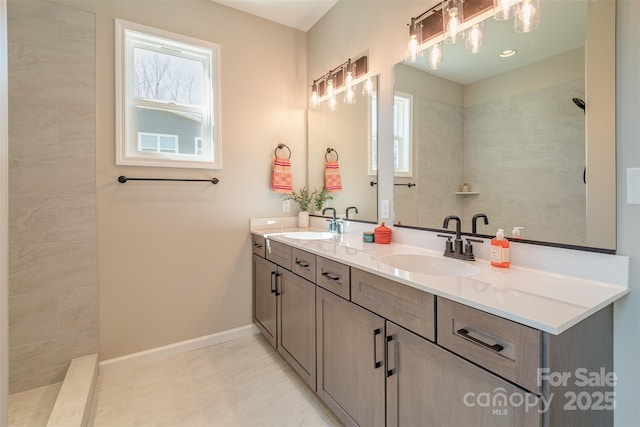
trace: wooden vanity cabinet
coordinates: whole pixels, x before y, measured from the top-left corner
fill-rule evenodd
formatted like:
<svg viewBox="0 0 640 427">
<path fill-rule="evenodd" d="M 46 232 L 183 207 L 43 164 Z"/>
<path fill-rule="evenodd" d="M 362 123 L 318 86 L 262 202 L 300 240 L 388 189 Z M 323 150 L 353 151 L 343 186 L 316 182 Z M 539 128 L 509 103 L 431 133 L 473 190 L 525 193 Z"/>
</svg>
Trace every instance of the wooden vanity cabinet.
<svg viewBox="0 0 640 427">
<path fill-rule="evenodd" d="M 316 320 L 315 309 L 316 287 L 314 283 L 294 274 L 282 266 L 254 254 L 253 259 L 253 321 L 267 340 L 315 391 L 316 385 Z M 273 257 L 291 266 L 291 247 L 279 244 Z M 269 248 L 273 249 L 276 242 L 269 241 L 265 255 L 269 256 Z"/>
<path fill-rule="evenodd" d="M 317 288 L 317 371 L 318 375 L 317 392 L 319 396 L 345 425 L 372 426 L 385 426 L 385 368 L 384 319 L 324 289 Z"/>
<path fill-rule="evenodd" d="M 434 427 L 446 426 L 519 427 L 540 427 L 541 416 L 538 412 L 539 398 L 535 394 L 522 390 L 507 381 L 408 331 L 391 322 L 386 321 L 387 359 L 386 396 L 387 426 L 411 426 Z M 531 406 L 519 405 L 518 402 L 528 402 Z"/>
</svg>

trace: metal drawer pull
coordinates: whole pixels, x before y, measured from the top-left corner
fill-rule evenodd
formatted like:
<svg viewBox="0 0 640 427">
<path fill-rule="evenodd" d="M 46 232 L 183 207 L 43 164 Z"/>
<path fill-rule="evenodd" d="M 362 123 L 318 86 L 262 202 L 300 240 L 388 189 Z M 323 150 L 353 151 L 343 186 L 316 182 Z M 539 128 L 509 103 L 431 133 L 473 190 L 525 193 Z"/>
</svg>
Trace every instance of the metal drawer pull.
<svg viewBox="0 0 640 427">
<path fill-rule="evenodd" d="M 296 259 L 295 264 L 299 265 L 299 266 L 304 268 L 308 268 L 310 264 L 307 262 L 303 260 L 300 260 Z"/>
<path fill-rule="evenodd" d="M 456 331 L 457 334 L 475 343 L 483 346 L 496 352 L 501 352 L 505 347 L 497 343 L 492 345 L 491 345 L 470 335 L 468 330 L 463 328 Z"/>
<path fill-rule="evenodd" d="M 277 296 L 281 295 L 281 292 L 278 291 L 278 278 L 280 278 L 280 283 L 282 282 L 282 278 L 281 280 L 282 275 L 279 273 L 275 273 L 275 295 Z"/>
<path fill-rule="evenodd" d="M 277 273 L 274 271 L 272 271 L 271 274 L 271 284 L 270 282 L 271 293 L 276 293 L 276 290 L 274 288 L 274 277 L 275 277 Z"/>
<path fill-rule="evenodd" d="M 387 365 L 389 365 L 390 358 L 389 353 L 390 355 L 389 346 L 390 348 L 389 344 L 392 340 L 393 342 L 393 337 L 394 336 L 390 335 L 386 337 L 386 343 L 387 349 L 386 347 L 387 355 Z M 391 377 L 393 375 L 397 372 L 396 368 L 393 368 L 386 371 L 386 375 L 387 377 Z M 395 356 L 394 359 L 395 361 Z"/>
<path fill-rule="evenodd" d="M 381 362 L 377 360 L 377 351 L 376 340 L 376 336 L 381 334 L 382 330 L 380 328 L 373 330 L 373 351 L 374 365 L 374 369 L 379 369 L 377 368 L 381 367 Z"/>
<path fill-rule="evenodd" d="M 323 271 L 322 276 L 324 276 L 331 280 L 335 281 L 339 281 L 341 276 L 334 273 L 328 272 L 324 272 Z"/>
</svg>

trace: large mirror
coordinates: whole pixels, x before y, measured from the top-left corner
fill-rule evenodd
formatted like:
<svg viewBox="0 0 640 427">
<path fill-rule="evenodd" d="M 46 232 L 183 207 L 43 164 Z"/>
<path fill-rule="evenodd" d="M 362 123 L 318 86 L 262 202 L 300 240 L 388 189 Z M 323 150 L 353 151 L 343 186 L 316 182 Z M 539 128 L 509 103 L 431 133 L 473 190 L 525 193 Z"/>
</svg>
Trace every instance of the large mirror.
<svg viewBox="0 0 640 427">
<path fill-rule="evenodd" d="M 329 193 L 333 199 L 326 202 L 325 206 L 335 208 L 338 218 L 346 218 L 348 207 L 356 207 L 348 212 L 349 219 L 377 223 L 377 162 L 376 157 L 377 135 L 377 76 L 361 79 L 355 88 L 356 102 L 352 104 L 343 103 L 343 93 L 338 94 L 335 108 L 331 108 L 327 99 L 317 106 L 308 110 L 308 185 L 311 190 L 325 188 L 325 177 L 327 173 L 335 175 L 336 171 L 327 169 L 327 165 L 335 165 L 337 161 L 341 189 Z M 321 216 L 321 210 L 314 213 Z"/>
<path fill-rule="evenodd" d="M 541 1 L 542 18 L 539 28 L 530 33 L 518 34 L 513 31 L 513 21 L 498 21 L 490 18 L 485 21 L 485 49 L 476 55 L 465 52 L 464 42 L 444 46 L 444 60 L 439 70 L 427 70 L 423 58 L 414 63 L 401 62 L 394 67 L 396 147 L 396 169 L 394 199 L 396 225 L 442 230 L 445 216 L 456 215 L 461 218 L 463 232 L 486 236 L 494 235 L 498 227 L 509 237 L 514 227 L 520 227 L 521 237 L 526 241 L 609 251 L 615 250 L 615 144 L 613 62 L 605 62 L 610 56 L 600 58 L 599 70 L 585 61 L 590 55 L 592 62 L 599 52 L 584 49 L 588 26 L 590 35 L 612 39 L 616 28 L 607 20 L 589 19 L 594 2 L 615 9 L 614 2 L 570 1 Z M 501 58 L 498 54 L 509 49 L 518 51 L 513 57 Z M 604 128 L 609 132 L 596 137 L 589 136 Z M 480 213 L 489 218 L 487 226 Z M 477 215 L 476 229 L 471 228 Z"/>
</svg>

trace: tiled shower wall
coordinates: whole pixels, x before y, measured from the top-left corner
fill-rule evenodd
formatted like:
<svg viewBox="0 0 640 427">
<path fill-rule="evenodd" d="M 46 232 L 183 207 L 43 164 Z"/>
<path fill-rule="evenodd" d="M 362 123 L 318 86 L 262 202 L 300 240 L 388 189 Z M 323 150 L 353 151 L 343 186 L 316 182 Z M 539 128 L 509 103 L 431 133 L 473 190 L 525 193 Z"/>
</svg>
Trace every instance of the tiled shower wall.
<svg viewBox="0 0 640 427">
<path fill-rule="evenodd" d="M 9 321 L 10 394 L 62 381 L 72 358 L 98 352 L 98 348 L 95 153 L 96 134 L 95 125 L 95 20 L 93 14 L 41 1 L 8 0 L 9 80 Z"/>
</svg>

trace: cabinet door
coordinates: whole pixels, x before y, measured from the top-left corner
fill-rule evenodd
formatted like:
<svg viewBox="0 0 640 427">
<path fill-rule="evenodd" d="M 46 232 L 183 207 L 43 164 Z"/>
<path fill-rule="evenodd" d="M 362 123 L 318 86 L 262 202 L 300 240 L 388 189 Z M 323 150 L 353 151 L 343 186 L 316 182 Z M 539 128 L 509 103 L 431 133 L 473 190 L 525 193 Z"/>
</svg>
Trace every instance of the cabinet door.
<svg viewBox="0 0 640 427">
<path fill-rule="evenodd" d="M 277 291 L 279 303 L 278 320 L 278 350 L 312 389 L 316 390 L 316 325 L 315 321 L 316 307 L 316 296 L 314 284 L 286 270 L 281 270 L 278 278 Z"/>
<path fill-rule="evenodd" d="M 384 320 L 377 316 L 321 288 L 317 288 L 318 378 L 318 395 L 346 425 L 375 426 L 382 426 L 385 422 Z"/>
<path fill-rule="evenodd" d="M 539 398 L 534 393 L 529 393 L 408 331 L 387 321 L 387 426 L 481 426 L 485 427 L 500 426 L 541 426 L 541 416 L 538 411 L 541 407 Z"/>
<path fill-rule="evenodd" d="M 261 331 L 264 336 L 271 344 L 275 349 L 276 345 L 276 322 L 277 302 L 275 288 L 277 276 L 277 266 L 273 263 L 266 260 L 256 255 L 253 255 L 253 274 L 254 308 L 253 312 L 254 322 Z"/>
</svg>

